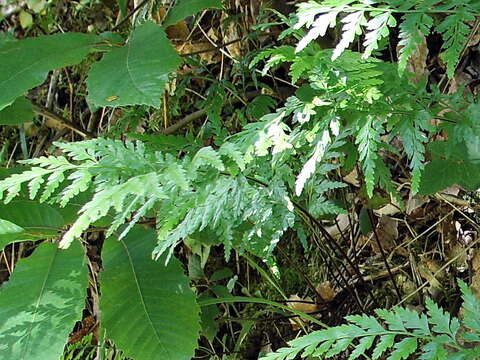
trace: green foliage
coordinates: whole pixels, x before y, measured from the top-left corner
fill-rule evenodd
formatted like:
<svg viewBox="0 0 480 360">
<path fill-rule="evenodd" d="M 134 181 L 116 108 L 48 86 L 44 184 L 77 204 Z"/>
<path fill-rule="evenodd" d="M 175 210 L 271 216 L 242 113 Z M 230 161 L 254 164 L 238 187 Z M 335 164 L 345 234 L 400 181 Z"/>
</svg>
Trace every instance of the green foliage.
<svg viewBox="0 0 480 360">
<path fill-rule="evenodd" d="M 180 262 L 172 258 L 168 265 L 164 265 L 165 257 L 156 262 L 148 255 L 155 244 L 155 232 L 136 226 L 122 241 L 115 237 L 107 239 L 104 248 L 103 266 L 104 270 L 101 275 L 102 293 L 100 307 L 102 314 L 102 325 L 108 337 L 113 340 L 118 347 L 122 349 L 126 356 L 135 359 L 151 359 L 157 357 L 172 360 L 191 359 L 197 344 L 196 340 L 200 329 L 199 308 L 195 301 L 195 295 L 189 287 L 188 278 L 184 275 Z"/>
<path fill-rule="evenodd" d="M 31 103 L 24 97 L 18 97 L 12 104 L 0 111 L 0 125 L 14 125 L 21 124 L 27 122 L 32 121 L 34 116 Z"/>
<path fill-rule="evenodd" d="M 202 10 L 210 8 L 216 8 L 218 9 L 222 7 L 222 0 L 178 0 L 175 6 L 170 9 L 164 21 L 164 26 L 173 25 L 189 16 L 194 15 Z"/>
<path fill-rule="evenodd" d="M 103 56 L 102 60 L 93 65 L 87 81 L 89 93 L 88 101 L 96 106 L 122 106 L 136 104 L 143 104 L 155 107 L 160 107 L 160 99 L 168 78 L 168 74 L 179 66 L 180 59 L 168 40 L 162 27 L 151 22 L 145 22 L 137 27 L 132 33 L 125 46 L 115 48 Z"/>
<path fill-rule="evenodd" d="M 42 340 L 47 327 L 55 327 L 60 318 L 31 315 L 31 303 L 43 305 L 44 298 L 33 291 L 17 308 L 0 306 L 0 347 L 11 358 L 58 358 L 62 343 L 79 314 L 84 293 L 68 282 L 70 276 L 85 277 L 79 241 L 88 229 L 100 226 L 108 238 L 102 251 L 104 272 L 100 275 L 102 329 L 128 356 L 143 360 L 158 356 L 168 359 L 188 359 L 193 355 L 200 329 L 199 309 L 179 262 L 172 254 L 181 241 L 223 245 L 227 259 L 232 249 L 251 252 L 272 265 L 274 249 L 289 228 L 296 230 L 305 241 L 309 228 L 300 222 L 306 217 L 320 219 L 346 212 L 335 196 L 346 184 L 338 180 L 355 168 L 360 169 L 364 179 L 362 193 L 374 198 L 377 189 L 383 189 L 399 204 L 399 195 L 385 158 L 403 150 L 410 164 L 412 193 L 430 194 L 456 183 L 473 190 L 479 187 L 480 145 L 479 106 L 459 94 L 445 95 L 432 83 L 427 92 L 425 83 L 411 84 L 404 74 L 410 58 L 428 35 L 435 31 L 443 37 L 442 54 L 448 77 L 452 78 L 470 33 L 470 24 L 480 10 L 473 1 L 382 1 L 330 0 L 319 3 L 312 1 L 299 3 L 297 17 L 280 17 L 289 27 L 280 37 L 293 36 L 299 43 L 267 48 L 252 57 L 251 69 L 263 63 L 262 75 L 267 75 L 282 65 L 288 65 L 289 81 L 298 88 L 280 105 L 271 96 L 261 95 L 236 112 L 240 118 L 234 136 L 223 120 L 228 91 L 236 95 L 233 83 L 216 80 L 203 104 L 209 121 L 204 132 L 183 137 L 129 134 L 136 141 L 101 138 L 69 143 L 56 142 L 56 155 L 22 161 L 29 167 L 0 181 L 0 249 L 11 242 L 56 238 L 66 224 L 72 224 L 62 235 L 59 245 L 63 252 L 50 243 L 41 244 L 31 257 L 21 262 L 0 294 L 0 304 L 9 302 L 35 280 L 60 292 L 45 297 L 46 305 L 60 311 L 67 307 L 70 312 L 51 344 Z M 125 41 L 116 33 L 93 35 L 70 33 L 18 40 L 3 36 L 0 41 L 0 124 L 19 124 L 32 119 L 31 106 L 23 93 L 43 82 L 50 70 L 78 64 L 92 51 L 103 51 L 102 59 L 92 64 L 87 81 L 88 103 L 94 107 L 143 106 L 123 109 L 139 119 L 148 115 L 152 107 L 158 109 L 171 74 L 178 68 L 182 61 L 167 38 L 163 27 L 145 19 L 144 13 L 134 21 L 135 27 Z M 477 349 L 464 347 L 459 338 L 469 342 L 480 340 L 479 302 L 461 282 L 466 317 L 461 324 L 471 331 L 460 334 L 460 322 L 428 299 L 426 315 L 400 308 L 376 311 L 377 316 L 349 316 L 345 325 L 315 332 L 291 342 L 291 347 L 269 355 L 265 359 L 292 359 L 298 355 L 329 358 L 348 351 L 350 360 L 370 354 L 373 359 L 403 360 L 415 354 L 424 360 L 474 359 Z M 219 0 L 176 1 L 164 20 L 165 27 L 205 9 L 222 7 Z M 400 35 L 398 65 L 377 59 L 392 33 Z M 334 49 L 322 49 L 314 40 L 324 35 L 337 26 L 342 36 Z M 148 231 L 136 224 L 147 221 L 156 227 Z M 358 37 L 362 52 L 349 51 Z M 439 133 L 447 134 L 448 141 L 433 141 Z M 65 259 L 71 260 L 71 269 L 59 264 Z M 27 282 L 24 268 L 35 273 Z M 118 1 L 124 16 L 127 3 Z M 211 323 L 216 311 L 203 318 Z M 74 264 L 69 255 L 77 251 Z M 50 258 L 53 268 L 45 268 Z"/>
<path fill-rule="evenodd" d="M 363 44 L 363 57 L 368 58 L 375 50 L 383 50 L 382 40 L 389 37 L 390 29 L 398 25 L 393 14 L 398 13 L 403 14 L 400 25 L 400 54 L 398 71 L 404 73 L 408 60 L 422 40 L 422 35 L 427 36 L 432 30 L 441 34 L 444 40 L 442 58 L 447 65 L 447 73 L 449 78 L 453 78 L 455 70 L 470 33 L 468 22 L 474 21 L 478 10 L 470 0 L 441 2 L 433 1 L 404 2 L 388 1 L 380 1 L 368 4 L 354 0 L 328 0 L 321 2 L 311 1 L 299 4 L 298 14 L 298 21 L 294 28 L 300 29 L 305 26 L 310 30 L 297 45 L 296 52 L 303 50 L 309 43 L 317 38 L 325 35 L 329 27 L 335 27 L 341 14 L 347 14 L 341 19 L 342 27 L 342 36 L 332 55 L 332 59 L 338 58 L 352 43 L 357 35 L 364 34 Z M 436 25 L 431 14 L 444 13 L 444 19 Z"/>
<path fill-rule="evenodd" d="M 433 159 L 426 165 L 423 177 L 424 177 L 420 188 L 420 193 L 429 194 L 442 190 L 455 184 L 459 184 L 468 189 L 474 191 L 480 186 L 480 180 L 477 175 L 480 168 L 480 164 L 468 158 L 469 151 L 465 144 L 461 143 L 453 145 L 451 141 L 449 142 L 433 142 L 429 144 Z"/>
<path fill-rule="evenodd" d="M 227 143 L 217 151 L 209 147 L 202 148 L 191 158 L 175 159 L 172 155 L 149 150 L 140 142 L 126 142 L 104 139 L 96 139 L 77 143 L 60 143 L 56 144 L 73 162 L 64 157 L 42 157 L 24 162 L 34 166 L 29 170 L 0 181 L 0 192 L 6 193 L 5 202 L 9 201 L 20 193 L 22 183 L 28 183 L 30 198 L 39 196 L 41 201 L 48 200 L 63 206 L 80 193 L 93 189 L 94 195 L 80 209 L 79 216 L 63 237 L 60 246 L 65 248 L 91 225 L 108 214 L 110 210 L 115 213 L 107 234 L 111 234 L 131 217 L 129 225 L 120 234 L 120 239 L 126 235 L 133 225 L 150 211 L 156 210 L 159 244 L 156 251 L 158 256 L 167 250 L 172 251 L 177 242 L 190 235 L 208 228 L 215 232 L 228 249 L 232 248 L 234 233 L 240 228 L 245 230 L 237 244 L 240 248 L 244 247 L 268 257 L 283 233 L 294 221 L 293 208 L 283 184 L 277 181 L 268 185 L 253 181 L 238 173 L 246 166 L 240 152 L 233 143 Z M 37 185 L 42 183 L 48 179 L 40 196 Z"/>
<path fill-rule="evenodd" d="M 80 63 L 92 49 L 95 43 L 99 41 L 99 37 L 95 35 L 75 33 L 66 33 L 19 40 L 10 40 L 4 39 L 0 40 L 0 63 L 2 63 L 2 71 L 0 75 L 0 109 L 11 103 L 18 97 L 31 88 L 40 84 L 44 81 L 49 71 L 55 69 Z"/>
<path fill-rule="evenodd" d="M 10 280 L 0 289 L 0 359 L 5 360 L 10 359 L 57 360 L 62 353 L 64 344 L 76 321 L 80 320 L 87 286 L 88 272 L 84 261 L 83 250 L 78 242 L 67 250 L 59 250 L 55 244 L 44 244 L 28 258 L 19 261 Z"/>
<path fill-rule="evenodd" d="M 436 31 L 440 32 L 444 40 L 442 58 L 447 65 L 447 73 L 449 78 L 453 78 L 455 70 L 467 41 L 471 30 L 467 23 L 470 21 L 475 21 L 475 16 L 471 9 L 468 6 L 470 0 L 450 2 L 450 8 L 455 8 L 456 12 L 448 16 L 436 27 Z"/>
<path fill-rule="evenodd" d="M 388 354 L 387 360 L 400 360 L 405 359 L 414 354 L 421 360 L 435 360 L 474 359 L 478 358 L 479 347 L 471 347 L 469 343 L 476 343 L 480 337 L 480 302 L 464 282 L 459 281 L 463 300 L 464 317 L 461 322 L 458 318 L 453 318 L 430 299 L 426 301 L 427 314 L 420 314 L 412 310 L 399 307 L 395 307 L 391 310 L 381 309 L 376 310 L 376 317 L 365 315 L 346 316 L 347 324 L 320 330 L 294 340 L 289 343 L 290 347 L 280 349 L 262 358 L 266 360 L 281 360 L 294 359 L 297 355 L 302 353 L 302 357 L 307 357 L 327 359 L 341 353 L 349 353 L 348 359 L 356 359 L 369 354 L 373 360 L 379 359 Z M 461 324 L 472 331 L 460 333 Z"/>
<path fill-rule="evenodd" d="M 57 237 L 61 229 L 65 224 L 63 217 L 56 209 L 49 205 L 26 200 L 17 200 L 7 204 L 0 204 L 0 250 L 4 248 L 8 243 Z"/>
<path fill-rule="evenodd" d="M 399 72 L 402 73 L 405 71 L 408 61 L 408 60 L 422 43 L 422 36 L 428 36 L 433 25 L 433 18 L 426 13 L 419 13 L 407 13 L 402 16 L 402 21 L 399 27 L 400 31 L 399 38 L 400 38 L 399 45 L 401 47 L 399 53 Z"/>
</svg>

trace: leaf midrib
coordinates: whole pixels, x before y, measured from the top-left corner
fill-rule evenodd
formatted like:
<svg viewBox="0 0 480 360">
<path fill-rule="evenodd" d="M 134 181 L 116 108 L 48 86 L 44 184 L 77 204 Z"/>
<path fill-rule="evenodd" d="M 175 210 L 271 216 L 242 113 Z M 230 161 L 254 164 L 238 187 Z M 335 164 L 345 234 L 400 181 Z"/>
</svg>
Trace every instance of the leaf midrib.
<svg viewBox="0 0 480 360">
<path fill-rule="evenodd" d="M 147 306 L 145 302 L 143 297 L 143 293 L 141 290 L 140 286 L 135 269 L 134 263 L 131 256 L 130 252 L 128 248 L 123 240 L 119 240 L 122 244 L 128 257 L 129 262 L 132 269 L 133 276 L 138 292 L 141 302 L 143 308 L 149 323 L 152 328 L 155 335 L 158 341 L 158 342 L 163 349 L 165 353 L 165 354 L 169 354 L 168 350 L 167 349 L 161 340 L 161 338 L 158 332 L 158 331 L 154 325 L 152 319 L 151 319 L 148 311 L 147 310 Z"/>
</svg>

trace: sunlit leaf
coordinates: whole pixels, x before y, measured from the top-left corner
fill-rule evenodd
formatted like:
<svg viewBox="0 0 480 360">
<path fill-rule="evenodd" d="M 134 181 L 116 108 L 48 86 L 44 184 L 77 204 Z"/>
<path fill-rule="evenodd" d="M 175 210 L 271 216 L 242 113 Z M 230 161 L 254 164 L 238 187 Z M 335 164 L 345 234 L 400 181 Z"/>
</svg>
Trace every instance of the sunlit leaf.
<svg viewBox="0 0 480 360">
<path fill-rule="evenodd" d="M 0 287 L 0 360 L 58 360 L 62 353 L 69 334 L 72 330 L 76 321 L 81 319 L 84 305 L 88 278 L 88 273 L 81 245 L 77 242 L 67 250 L 59 250 L 55 244 L 49 243 L 42 244 L 31 256 L 19 261 L 9 281 Z"/>
</svg>

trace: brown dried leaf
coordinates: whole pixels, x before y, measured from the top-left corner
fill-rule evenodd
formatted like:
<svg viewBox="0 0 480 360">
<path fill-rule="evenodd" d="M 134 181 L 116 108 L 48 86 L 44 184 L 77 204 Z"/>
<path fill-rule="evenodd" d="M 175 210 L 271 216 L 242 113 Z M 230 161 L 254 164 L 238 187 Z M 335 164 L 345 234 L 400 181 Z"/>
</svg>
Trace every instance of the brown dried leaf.
<svg viewBox="0 0 480 360">
<path fill-rule="evenodd" d="M 356 187 L 360 187 L 359 176 L 356 168 L 354 168 L 350 173 L 343 177 L 343 180 L 348 183 Z"/>
<path fill-rule="evenodd" d="M 427 71 L 427 65 L 428 49 L 426 39 L 422 34 L 418 34 L 422 37 L 421 43 L 417 45 L 416 50 L 412 54 L 408 60 L 406 70 L 411 73 L 416 74 L 412 80 L 415 82 L 419 82 L 426 73 Z M 400 50 L 403 46 L 397 46 L 397 54 L 399 54 Z"/>
<path fill-rule="evenodd" d="M 407 215 L 411 215 L 413 211 L 421 207 L 430 200 L 426 197 L 423 197 L 418 195 L 412 196 L 412 193 L 409 194 L 409 198 L 407 201 L 406 207 L 406 211 Z"/>
<path fill-rule="evenodd" d="M 421 260 L 418 264 L 418 270 L 421 277 L 428 282 L 430 286 L 429 286 L 428 290 L 432 297 L 435 298 L 440 294 L 443 288 L 441 284 L 441 280 L 445 279 L 445 275 L 446 275 L 444 270 L 440 271 L 441 267 L 436 260 L 421 256 Z"/>
<path fill-rule="evenodd" d="M 329 302 L 333 300 L 335 297 L 337 293 L 336 292 L 333 288 L 330 282 L 331 281 L 326 281 L 317 285 L 316 290 L 316 291 L 321 297 L 325 302 Z"/>
<path fill-rule="evenodd" d="M 188 41 L 190 42 L 186 42 L 176 45 L 175 46 L 177 52 L 181 55 L 196 53 L 198 52 L 198 56 L 205 62 L 208 64 L 212 64 L 220 62 L 220 57 L 218 52 L 219 51 L 215 49 L 211 50 L 213 46 L 209 42 L 203 41 L 205 42 L 194 42 Z"/>
<path fill-rule="evenodd" d="M 319 309 L 318 305 L 314 303 L 310 296 L 303 299 L 296 294 L 289 296 L 289 301 L 287 301 L 287 305 L 291 308 L 305 313 L 312 313 L 318 311 Z M 308 323 L 309 321 L 305 319 L 294 318 L 290 318 L 289 320 L 294 330 L 298 330 L 300 328 L 299 324 L 304 323 Z"/>
<path fill-rule="evenodd" d="M 470 75 L 464 72 L 459 72 L 455 73 L 454 78 L 451 80 L 450 85 L 448 92 L 450 94 L 456 93 L 460 87 L 465 87 L 464 95 L 465 94 L 471 92 L 469 87 L 467 86 L 473 79 Z"/>
<path fill-rule="evenodd" d="M 378 254 L 381 253 L 378 243 L 382 246 L 383 250 L 386 251 L 392 250 L 395 246 L 395 241 L 398 237 L 398 220 L 395 219 L 388 216 L 382 216 L 376 227 L 376 233 L 378 237 L 378 242 L 374 233 L 371 234 L 370 239 L 370 243 L 372 250 Z"/>
<path fill-rule="evenodd" d="M 339 214 L 336 219 L 337 223 L 333 225 L 326 228 L 326 230 L 330 235 L 331 237 L 335 238 L 339 238 L 343 232 L 344 233 L 350 226 L 349 214 Z"/>
</svg>

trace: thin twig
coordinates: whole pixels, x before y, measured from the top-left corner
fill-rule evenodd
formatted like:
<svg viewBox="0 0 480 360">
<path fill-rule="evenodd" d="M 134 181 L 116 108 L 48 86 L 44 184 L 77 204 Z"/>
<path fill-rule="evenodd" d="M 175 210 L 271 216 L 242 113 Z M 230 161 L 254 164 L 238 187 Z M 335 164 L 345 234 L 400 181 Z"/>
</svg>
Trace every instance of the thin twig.
<svg viewBox="0 0 480 360">
<path fill-rule="evenodd" d="M 368 216 L 369 216 L 369 220 L 372 226 L 372 230 L 377 244 L 380 250 L 381 256 L 382 258 L 394 288 L 398 298 L 398 301 L 401 301 L 402 297 L 398 287 L 394 278 L 384 250 L 375 227 L 373 224 L 373 218 L 371 210 L 367 210 Z"/>
<path fill-rule="evenodd" d="M 85 138 L 92 138 L 96 136 L 88 131 L 82 129 L 68 120 L 62 116 L 51 111 L 40 104 L 32 102 L 33 107 L 33 111 L 38 114 L 52 119 L 58 122 L 63 126 L 75 132 L 81 136 Z"/>
<path fill-rule="evenodd" d="M 208 109 L 204 108 L 196 111 L 186 116 L 180 120 L 166 128 L 161 132 L 166 135 L 170 135 L 194 121 L 200 118 L 206 114 L 207 110 Z M 257 96 L 261 95 L 261 91 L 252 91 L 246 93 L 245 96 L 247 100 L 251 100 Z M 233 99 L 228 102 L 231 105 L 236 104 L 242 100 L 237 99 Z"/>
<path fill-rule="evenodd" d="M 112 32 L 117 30 L 132 16 L 150 0 L 144 0 L 131 11 L 116 25 L 109 31 L 113 31 Z"/>
</svg>

